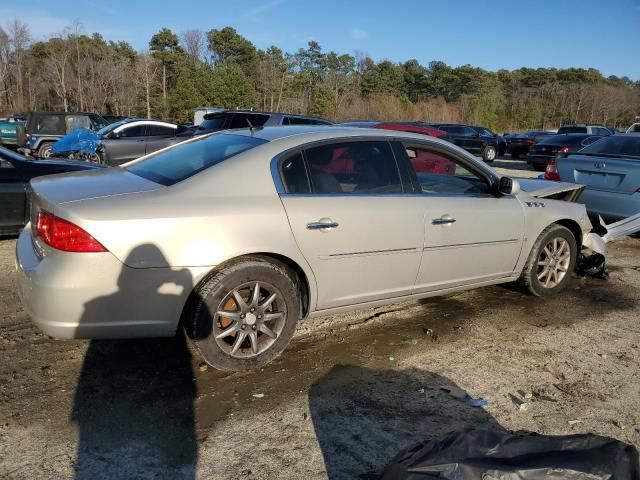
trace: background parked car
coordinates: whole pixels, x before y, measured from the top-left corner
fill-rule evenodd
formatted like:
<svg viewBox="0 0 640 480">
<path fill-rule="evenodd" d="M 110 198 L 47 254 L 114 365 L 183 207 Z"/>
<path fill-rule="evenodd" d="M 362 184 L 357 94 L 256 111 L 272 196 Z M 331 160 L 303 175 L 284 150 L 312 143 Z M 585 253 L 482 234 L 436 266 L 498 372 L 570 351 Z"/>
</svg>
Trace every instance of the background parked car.
<svg viewBox="0 0 640 480">
<path fill-rule="evenodd" d="M 24 147 L 23 151 L 30 155 L 42 158 L 49 158 L 51 151 L 51 147 L 58 139 L 74 130 L 78 128 L 85 128 L 96 131 L 108 125 L 107 121 L 99 115 L 95 113 L 77 112 L 29 112 L 26 116 L 24 143 Z M 19 145 L 23 143 L 20 133 L 18 133 L 18 141 Z"/>
<path fill-rule="evenodd" d="M 555 134 L 545 131 L 530 131 L 520 134 L 510 135 L 508 150 L 512 158 L 516 159 L 526 155 L 532 145 L 549 136 Z"/>
<path fill-rule="evenodd" d="M 438 138 L 445 140 L 449 140 L 449 136 L 445 131 L 429 126 L 424 125 L 420 122 L 388 122 L 366 121 L 356 121 L 352 122 L 346 122 L 338 124 L 337 126 L 345 126 L 361 128 L 374 128 L 386 130 L 391 130 L 418 133 Z"/>
<path fill-rule="evenodd" d="M 4 146 L 10 148 L 16 148 L 18 144 L 18 125 L 24 125 L 24 117 L 18 116 L 10 116 L 0 120 L 0 146 Z"/>
<path fill-rule="evenodd" d="M 551 159 L 555 159 L 557 154 L 577 151 L 585 146 L 602 138 L 601 136 L 597 136 L 586 134 L 556 134 L 543 139 L 537 143 L 531 146 L 527 155 L 527 164 L 535 170 L 540 171 L 544 171 Z"/>
<path fill-rule="evenodd" d="M 622 134 L 602 138 L 577 152 L 559 155 L 556 161 L 559 180 L 581 184 L 586 187 L 580 198 L 580 202 L 585 204 L 590 215 L 600 215 L 606 220 L 619 220 L 640 213 L 640 134 Z"/>
<path fill-rule="evenodd" d="M 18 233 L 29 220 L 29 207 L 28 203 L 29 181 L 33 178 L 44 175 L 100 168 L 101 167 L 86 162 L 54 159 L 42 160 L 32 160 L 0 146 L 0 235 L 13 235 Z"/>
<path fill-rule="evenodd" d="M 332 125 L 333 122 L 321 118 L 281 113 L 269 112 L 258 112 L 239 110 L 227 110 L 225 111 L 206 114 L 202 122 L 198 127 L 196 131 L 196 135 L 228 129 L 246 128 L 250 126 L 256 127 L 267 126 L 306 125 Z"/>
<path fill-rule="evenodd" d="M 477 156 L 481 156 L 485 162 L 493 162 L 498 154 L 498 146 L 499 142 L 498 135 L 484 127 L 455 124 L 428 124 L 428 126 L 443 130 L 449 134 L 450 141 L 471 153 Z M 506 151 L 506 142 L 503 147 Z"/>
<path fill-rule="evenodd" d="M 132 117 L 116 115 L 102 115 L 103 118 L 110 124 L 129 118 L 133 118 Z"/>
<path fill-rule="evenodd" d="M 603 126 L 599 125 L 570 124 L 572 125 L 565 125 L 558 129 L 558 134 L 569 134 L 573 133 L 580 134 L 587 134 L 605 136 L 613 134 L 609 129 Z"/>
<path fill-rule="evenodd" d="M 186 138 L 193 134 L 193 130 L 186 128 L 179 131 L 177 125 L 171 123 L 153 120 L 139 119 L 127 119 L 107 126 L 97 132 L 100 139 L 101 147 L 97 152 L 101 162 L 107 165 L 116 166 L 163 148 L 184 139 L 179 137 L 179 133 L 184 133 Z"/>
<path fill-rule="evenodd" d="M 640 122 L 639 122 L 632 124 L 626 131 L 626 133 L 640 133 Z"/>
</svg>

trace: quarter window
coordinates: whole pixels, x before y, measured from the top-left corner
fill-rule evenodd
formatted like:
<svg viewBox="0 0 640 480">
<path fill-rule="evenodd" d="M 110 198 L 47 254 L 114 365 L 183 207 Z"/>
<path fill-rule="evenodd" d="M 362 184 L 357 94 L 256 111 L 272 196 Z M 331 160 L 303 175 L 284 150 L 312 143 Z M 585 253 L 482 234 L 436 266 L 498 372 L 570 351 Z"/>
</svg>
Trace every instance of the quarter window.
<svg viewBox="0 0 640 480">
<path fill-rule="evenodd" d="M 424 194 L 470 195 L 485 194 L 489 192 L 488 185 L 484 179 L 463 165 L 459 161 L 440 152 L 423 146 L 405 145 L 405 149 L 421 190 Z"/>
<path fill-rule="evenodd" d="M 303 157 L 301 153 L 299 152 L 285 158 L 280 165 L 282 179 L 287 193 L 297 194 L 310 192 L 310 188 Z"/>
<path fill-rule="evenodd" d="M 381 194 L 402 192 L 402 186 L 396 162 L 389 143 L 376 141 L 364 142 L 349 142 L 332 144 L 311 148 L 305 151 L 305 157 L 311 182 L 311 192 L 316 193 L 328 194 L 333 193 L 372 193 Z"/>
</svg>

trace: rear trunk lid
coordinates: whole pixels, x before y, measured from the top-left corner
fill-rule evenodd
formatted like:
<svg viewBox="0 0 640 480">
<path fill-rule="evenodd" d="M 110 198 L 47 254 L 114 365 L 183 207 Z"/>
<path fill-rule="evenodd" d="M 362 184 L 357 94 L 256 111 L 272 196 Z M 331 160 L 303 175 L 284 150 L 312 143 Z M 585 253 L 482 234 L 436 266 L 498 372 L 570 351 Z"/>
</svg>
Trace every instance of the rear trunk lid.
<svg viewBox="0 0 640 480">
<path fill-rule="evenodd" d="M 96 198 L 161 189 L 163 186 L 119 168 L 109 168 L 103 169 L 46 176 L 33 179 L 31 185 L 33 193 L 50 204 L 62 204 Z"/>
<path fill-rule="evenodd" d="M 577 153 L 558 158 L 557 163 L 558 171 L 562 181 L 580 183 L 590 189 L 595 190 L 632 194 L 640 189 L 640 158 L 619 156 L 597 156 Z"/>
</svg>

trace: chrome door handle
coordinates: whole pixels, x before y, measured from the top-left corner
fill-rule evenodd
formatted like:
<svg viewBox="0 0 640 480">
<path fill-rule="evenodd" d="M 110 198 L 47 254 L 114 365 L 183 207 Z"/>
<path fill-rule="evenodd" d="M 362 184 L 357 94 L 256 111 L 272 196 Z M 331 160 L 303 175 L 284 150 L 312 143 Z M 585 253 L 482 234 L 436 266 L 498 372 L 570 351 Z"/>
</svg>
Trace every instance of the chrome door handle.
<svg viewBox="0 0 640 480">
<path fill-rule="evenodd" d="M 336 222 L 311 222 L 306 225 L 306 228 L 311 230 L 337 228 L 340 225 Z"/>
<path fill-rule="evenodd" d="M 456 222 L 456 219 L 449 217 L 439 217 L 441 218 L 436 218 L 432 220 L 432 224 L 434 225 L 438 225 L 451 224 Z"/>
</svg>

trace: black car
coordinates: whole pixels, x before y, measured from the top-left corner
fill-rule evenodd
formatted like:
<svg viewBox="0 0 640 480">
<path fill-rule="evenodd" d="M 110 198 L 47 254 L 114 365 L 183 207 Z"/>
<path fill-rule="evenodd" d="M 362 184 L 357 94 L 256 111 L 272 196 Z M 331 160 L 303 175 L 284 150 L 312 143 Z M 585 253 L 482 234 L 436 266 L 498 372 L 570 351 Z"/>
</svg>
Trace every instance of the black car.
<svg viewBox="0 0 640 480">
<path fill-rule="evenodd" d="M 32 160 L 0 146 L 0 236 L 16 235 L 29 220 L 29 210 L 28 199 L 29 181 L 33 178 L 45 175 L 101 168 L 104 168 L 98 165 L 83 161 L 49 159 L 45 160 Z"/>
<path fill-rule="evenodd" d="M 543 139 L 539 142 L 531 146 L 527 155 L 527 164 L 537 171 L 545 171 L 549 160 L 556 158 L 557 154 L 577 151 L 587 145 L 602 138 L 601 136 L 586 134 L 556 134 Z"/>
<path fill-rule="evenodd" d="M 198 127 L 195 133 L 197 135 L 228 129 L 269 126 L 306 125 L 333 125 L 331 121 L 321 118 L 290 114 L 271 112 L 260 112 L 241 110 L 229 110 L 225 111 L 206 114 L 203 121 Z"/>
<path fill-rule="evenodd" d="M 30 112 L 26 114 L 26 122 L 24 126 L 24 135 L 17 135 L 20 142 L 24 137 L 24 147 L 22 151 L 30 155 L 48 159 L 51 153 L 51 146 L 59 139 L 79 127 L 86 128 L 97 131 L 108 125 L 107 121 L 99 115 L 95 113 L 85 112 Z"/>
<path fill-rule="evenodd" d="M 428 124 L 428 126 L 434 127 L 443 130 L 449 134 L 449 140 L 460 147 L 477 156 L 481 156 L 485 162 L 493 162 L 502 149 L 502 154 L 506 149 L 506 144 L 503 139 L 493 132 L 485 127 L 457 124 Z"/>
<path fill-rule="evenodd" d="M 517 159 L 527 154 L 531 146 L 545 138 L 555 134 L 555 133 L 543 131 L 529 131 L 524 133 L 511 135 L 509 138 L 508 147 L 508 151 L 513 159 Z"/>
</svg>

